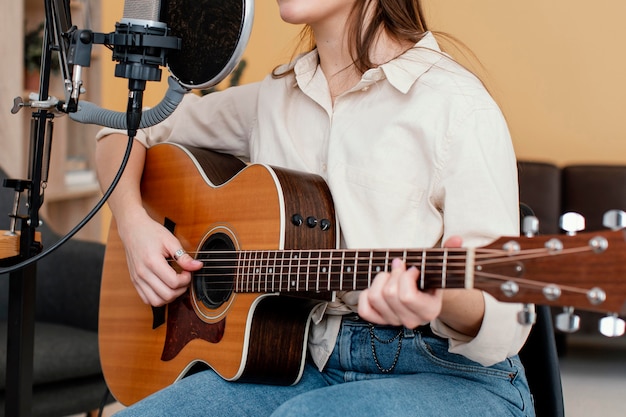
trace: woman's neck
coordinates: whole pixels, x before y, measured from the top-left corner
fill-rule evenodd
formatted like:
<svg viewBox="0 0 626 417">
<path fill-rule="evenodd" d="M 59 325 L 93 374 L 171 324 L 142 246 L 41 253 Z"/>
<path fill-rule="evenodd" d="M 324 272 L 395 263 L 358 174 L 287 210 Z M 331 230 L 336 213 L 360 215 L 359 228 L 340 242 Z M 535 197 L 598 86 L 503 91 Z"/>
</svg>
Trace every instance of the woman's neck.
<svg viewBox="0 0 626 417">
<path fill-rule="evenodd" d="M 317 27 L 312 28 L 314 34 L 320 62 L 320 66 L 327 80 L 333 103 L 335 98 L 355 86 L 360 80 L 362 75 L 354 63 L 348 42 L 348 37 L 345 30 L 345 25 L 326 25 L 326 29 Z M 389 37 L 385 32 L 381 32 L 370 50 L 370 58 L 373 64 L 377 66 L 389 61 L 398 56 L 414 45 L 409 42 L 400 42 Z"/>
</svg>

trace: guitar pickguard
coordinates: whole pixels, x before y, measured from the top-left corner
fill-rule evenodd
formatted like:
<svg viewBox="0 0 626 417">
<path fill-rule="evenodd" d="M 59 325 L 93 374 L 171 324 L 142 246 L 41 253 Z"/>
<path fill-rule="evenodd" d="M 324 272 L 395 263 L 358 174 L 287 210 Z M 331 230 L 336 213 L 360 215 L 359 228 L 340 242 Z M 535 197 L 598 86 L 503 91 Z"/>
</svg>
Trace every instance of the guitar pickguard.
<svg viewBox="0 0 626 417">
<path fill-rule="evenodd" d="M 174 359 L 189 342 L 195 339 L 199 339 L 204 340 L 210 343 L 219 343 L 223 338 L 225 327 L 225 318 L 216 323 L 207 323 L 199 319 L 192 305 L 188 291 L 182 296 L 168 305 L 167 329 L 161 360 L 166 361 Z"/>
</svg>

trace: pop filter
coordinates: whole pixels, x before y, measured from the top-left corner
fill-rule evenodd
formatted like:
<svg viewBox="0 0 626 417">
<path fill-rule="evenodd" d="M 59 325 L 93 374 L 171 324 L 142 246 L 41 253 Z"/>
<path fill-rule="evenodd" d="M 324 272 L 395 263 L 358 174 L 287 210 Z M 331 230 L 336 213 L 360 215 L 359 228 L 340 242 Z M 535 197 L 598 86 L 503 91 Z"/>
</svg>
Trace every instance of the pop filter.
<svg viewBox="0 0 626 417">
<path fill-rule="evenodd" d="M 78 111 L 70 113 L 72 120 L 119 129 L 128 129 L 129 135 L 134 134 L 136 128 L 143 128 L 156 125 L 169 116 L 176 108 L 184 95 L 192 89 L 205 89 L 216 85 L 232 72 L 241 58 L 251 33 L 254 8 L 253 0 L 126 0 L 123 20 L 116 25 L 116 32 L 111 34 L 90 33 L 89 38 L 95 43 L 101 43 L 110 46 L 114 52 L 114 58 L 119 62 L 116 68 L 116 76 L 122 76 L 129 79 L 129 104 L 126 114 L 101 108 L 94 104 L 83 100 Z M 141 102 L 145 80 L 152 80 L 153 68 L 155 64 L 144 59 L 163 55 L 158 49 L 165 47 L 168 51 L 164 65 L 168 65 L 171 75 L 168 80 L 169 87 L 163 100 L 153 108 L 142 111 Z M 164 26 L 169 32 L 167 36 L 155 36 L 154 32 Z M 170 46 L 171 40 L 182 40 L 174 47 Z M 117 71 L 119 66 L 124 71 Z"/>
<path fill-rule="evenodd" d="M 171 35 L 182 39 L 182 46 L 180 50 L 172 51 L 168 54 L 167 65 L 172 75 L 183 86 L 192 89 L 205 89 L 216 85 L 232 72 L 241 58 L 251 32 L 254 6 L 252 0 L 162 0 L 160 18 L 170 29 Z"/>
</svg>

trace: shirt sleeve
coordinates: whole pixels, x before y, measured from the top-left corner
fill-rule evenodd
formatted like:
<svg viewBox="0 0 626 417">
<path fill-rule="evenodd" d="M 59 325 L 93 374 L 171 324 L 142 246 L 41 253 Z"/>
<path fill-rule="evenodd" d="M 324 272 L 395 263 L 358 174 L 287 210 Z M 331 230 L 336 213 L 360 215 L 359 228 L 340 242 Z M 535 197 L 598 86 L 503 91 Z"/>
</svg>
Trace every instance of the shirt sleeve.
<svg viewBox="0 0 626 417">
<path fill-rule="evenodd" d="M 139 130 L 135 138 L 146 147 L 150 147 L 158 143 L 171 141 L 180 144 L 201 147 L 245 158 L 249 157 L 249 143 L 250 135 L 257 117 L 257 107 L 259 88 L 259 82 L 235 87 L 201 96 L 191 93 L 186 95 L 173 113 L 162 122 L 157 125 Z M 125 134 L 127 132 L 108 128 L 104 128 L 95 136 L 98 140 L 114 132 Z"/>
<path fill-rule="evenodd" d="M 502 361 L 511 356 L 516 355 L 524 344 L 530 332 L 532 325 L 521 325 L 517 319 L 519 313 L 522 309 L 522 305 L 517 303 L 504 303 L 498 301 L 490 295 L 483 292 L 485 304 L 485 313 L 481 327 L 477 335 L 473 338 L 455 331 L 438 319 L 431 322 L 431 329 L 439 336 L 449 339 L 449 351 L 466 357 L 485 366 L 489 366 Z M 530 307 L 534 310 L 534 306 Z"/>
<path fill-rule="evenodd" d="M 509 132 L 503 116 L 495 104 L 483 99 L 465 113 L 459 113 L 446 138 L 442 161 L 442 175 L 439 204 L 444 217 L 444 241 L 451 236 L 462 236 L 466 247 L 478 247 L 488 244 L 502 236 L 519 236 L 519 203 L 516 161 Z M 522 309 L 522 304 L 501 302 L 484 292 L 485 312 L 479 333 L 474 338 L 458 333 L 438 319 L 431 323 L 432 330 L 440 336 L 449 338 L 450 352 L 461 354 L 486 366 L 492 365 L 518 353 L 529 334 L 531 326 L 520 324 L 516 316 Z"/>
</svg>

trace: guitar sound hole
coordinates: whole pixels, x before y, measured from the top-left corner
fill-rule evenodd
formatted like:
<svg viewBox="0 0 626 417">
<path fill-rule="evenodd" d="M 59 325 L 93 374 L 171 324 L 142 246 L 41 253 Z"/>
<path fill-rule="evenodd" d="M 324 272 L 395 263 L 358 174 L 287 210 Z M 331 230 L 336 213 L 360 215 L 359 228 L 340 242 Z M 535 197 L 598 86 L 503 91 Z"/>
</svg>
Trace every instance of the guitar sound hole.
<svg viewBox="0 0 626 417">
<path fill-rule="evenodd" d="M 233 291 L 234 279 L 236 263 L 236 257 L 235 248 L 232 242 L 228 236 L 222 233 L 218 233 L 211 236 L 201 247 L 201 254 L 197 257 L 204 262 L 204 267 L 193 275 L 193 283 L 197 299 L 203 303 L 207 308 L 214 309 L 218 308 L 229 299 Z"/>
</svg>

